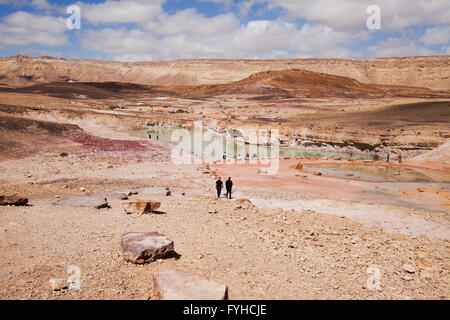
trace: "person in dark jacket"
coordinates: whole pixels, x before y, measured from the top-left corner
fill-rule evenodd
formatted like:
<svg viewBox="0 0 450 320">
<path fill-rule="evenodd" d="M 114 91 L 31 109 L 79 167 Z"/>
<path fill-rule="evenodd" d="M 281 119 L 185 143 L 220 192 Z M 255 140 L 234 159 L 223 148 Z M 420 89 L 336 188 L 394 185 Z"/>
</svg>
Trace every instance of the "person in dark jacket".
<svg viewBox="0 0 450 320">
<path fill-rule="evenodd" d="M 221 193 L 223 186 L 223 181 L 222 183 L 221 178 L 220 176 L 216 182 L 217 197 L 220 198 Z"/>
<path fill-rule="evenodd" d="M 231 177 L 229 177 L 228 180 L 227 179 L 225 186 L 226 184 L 226 197 L 229 199 L 231 199 L 231 195 L 233 183 L 231 179 Z"/>
</svg>

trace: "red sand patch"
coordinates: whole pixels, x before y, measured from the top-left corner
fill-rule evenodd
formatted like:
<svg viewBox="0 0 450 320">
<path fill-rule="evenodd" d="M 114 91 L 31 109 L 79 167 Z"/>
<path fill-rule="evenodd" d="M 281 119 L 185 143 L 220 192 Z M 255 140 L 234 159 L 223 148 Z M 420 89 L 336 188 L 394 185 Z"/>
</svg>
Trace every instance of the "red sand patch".
<svg viewBox="0 0 450 320">
<path fill-rule="evenodd" d="M 157 144 L 150 141 L 142 140 L 120 140 L 104 138 L 97 137 L 86 133 L 82 131 L 76 131 L 72 130 L 67 133 L 68 137 L 74 141 L 81 144 L 85 148 L 90 149 L 94 149 L 98 151 L 104 151 L 108 152 L 115 151 L 119 152 L 122 151 L 160 151 L 165 152 L 168 148 Z"/>
</svg>

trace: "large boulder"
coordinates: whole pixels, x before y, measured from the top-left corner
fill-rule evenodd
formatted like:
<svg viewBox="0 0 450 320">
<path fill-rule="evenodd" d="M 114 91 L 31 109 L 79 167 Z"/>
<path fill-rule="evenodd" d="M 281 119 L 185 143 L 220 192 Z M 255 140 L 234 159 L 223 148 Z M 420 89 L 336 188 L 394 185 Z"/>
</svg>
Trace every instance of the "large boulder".
<svg viewBox="0 0 450 320">
<path fill-rule="evenodd" d="M 77 197 L 66 198 L 59 200 L 52 204 L 55 205 L 60 206 L 83 207 L 87 207 L 99 209 L 102 208 L 108 208 L 109 206 L 106 198 L 102 197 L 94 196 L 79 196 Z"/>
<path fill-rule="evenodd" d="M 161 202 L 152 201 L 146 200 L 134 200 L 136 201 L 132 201 L 126 202 L 122 204 L 123 208 L 127 214 L 143 214 L 150 213 L 154 211 L 160 207 L 161 203 Z"/>
<path fill-rule="evenodd" d="M 127 233 L 122 236 L 121 244 L 123 251 L 124 259 L 133 263 L 140 264 L 152 262 L 158 259 L 166 258 L 174 254 L 174 242 L 163 235 L 156 232 L 148 232 L 146 233 Z"/>
<path fill-rule="evenodd" d="M 19 197 L 15 196 L 9 196 L 3 195 L 1 196 L 0 197 L 0 205 L 4 206 L 9 205 L 20 206 L 24 206 L 28 203 L 28 199 L 26 198 Z"/>
<path fill-rule="evenodd" d="M 154 287 L 154 295 L 156 299 L 163 300 L 228 300 L 228 286 L 198 275 L 189 274 L 175 270 L 166 270 L 158 272 L 153 275 Z"/>
</svg>

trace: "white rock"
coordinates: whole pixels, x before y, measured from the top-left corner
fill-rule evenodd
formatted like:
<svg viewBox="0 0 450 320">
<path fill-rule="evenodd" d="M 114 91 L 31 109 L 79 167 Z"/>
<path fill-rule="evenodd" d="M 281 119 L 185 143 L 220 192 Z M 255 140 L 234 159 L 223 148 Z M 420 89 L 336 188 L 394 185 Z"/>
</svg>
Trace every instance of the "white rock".
<svg viewBox="0 0 450 320">
<path fill-rule="evenodd" d="M 61 279 L 53 278 L 49 280 L 50 286 L 53 291 L 58 291 L 62 289 L 66 289 L 68 287 L 67 282 L 65 279 Z"/>
<path fill-rule="evenodd" d="M 415 267 L 412 265 L 408 263 L 407 263 L 402 266 L 403 270 L 409 273 L 415 273 L 416 271 Z"/>
</svg>

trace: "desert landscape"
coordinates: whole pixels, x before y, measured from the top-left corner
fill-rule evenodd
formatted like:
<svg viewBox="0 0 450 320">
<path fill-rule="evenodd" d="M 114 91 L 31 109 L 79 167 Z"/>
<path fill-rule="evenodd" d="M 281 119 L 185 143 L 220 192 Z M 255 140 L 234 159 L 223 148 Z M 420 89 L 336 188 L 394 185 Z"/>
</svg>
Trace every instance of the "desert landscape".
<svg viewBox="0 0 450 320">
<path fill-rule="evenodd" d="M 128 63 L 90 60 L 70 60 L 48 57 L 14 56 L 0 59 L 0 299 L 162 299 L 182 296 L 183 288 L 173 287 L 174 279 L 163 273 L 172 270 L 198 275 L 219 285 L 204 298 L 255 299 L 449 299 L 450 179 L 450 56 L 432 56 L 369 59 L 191 60 Z M 201 124 L 200 134 L 210 133 L 220 147 L 213 157 L 205 146 L 184 148 L 192 162 L 175 164 L 173 154 L 178 142 L 172 138 L 181 129 L 194 135 L 197 124 Z M 157 254 L 133 256 L 128 237 L 137 235 L 161 240 Z M 216 179 L 233 178 L 232 199 L 216 198 Z M 246 132 L 268 132 L 271 137 L 278 131 L 276 142 L 252 142 Z M 268 164 L 258 160 L 277 160 L 276 174 L 267 174 Z M 64 280 L 78 274 L 77 283 Z M 277 146 L 275 158 L 268 155 Z"/>
</svg>

